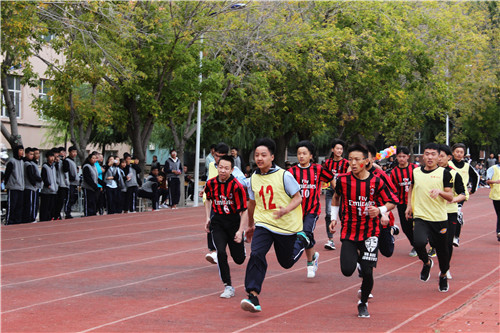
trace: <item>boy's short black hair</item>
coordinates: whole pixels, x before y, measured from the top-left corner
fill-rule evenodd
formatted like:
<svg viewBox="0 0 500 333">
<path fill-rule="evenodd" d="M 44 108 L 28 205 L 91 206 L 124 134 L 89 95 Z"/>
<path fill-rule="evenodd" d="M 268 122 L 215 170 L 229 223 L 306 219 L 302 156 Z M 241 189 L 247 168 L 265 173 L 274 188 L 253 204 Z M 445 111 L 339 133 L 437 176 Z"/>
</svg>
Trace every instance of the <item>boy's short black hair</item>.
<svg viewBox="0 0 500 333">
<path fill-rule="evenodd" d="M 58 152 L 65 151 L 67 150 L 65 148 L 61 146 L 62 147 L 58 147 L 57 150 Z"/>
<path fill-rule="evenodd" d="M 45 156 L 47 158 L 51 156 L 54 156 L 54 152 L 51 148 L 51 150 L 46 151 Z"/>
<path fill-rule="evenodd" d="M 445 152 L 447 156 L 451 156 L 452 154 L 452 152 L 449 146 L 445 144 L 441 144 L 439 148 L 440 148 L 440 152 Z"/>
<path fill-rule="evenodd" d="M 77 150 L 76 146 L 70 146 L 68 150 L 68 152 L 74 151 Z"/>
<path fill-rule="evenodd" d="M 462 148 L 464 151 L 464 152 L 466 151 L 466 147 L 465 144 L 461 143 L 455 143 L 451 148 L 452 151 L 454 151 L 458 148 Z"/>
<path fill-rule="evenodd" d="M 222 142 L 221 142 L 217 144 L 215 148 L 215 152 L 226 155 L 229 153 L 229 147 L 226 143 Z"/>
<path fill-rule="evenodd" d="M 28 147 L 24 149 L 26 155 L 33 150 L 32 149 L 31 147 L 30 147 Z"/>
<path fill-rule="evenodd" d="M 346 145 L 344 141 L 338 138 L 337 138 L 332 141 L 332 143 L 331 148 L 335 148 L 336 145 L 339 144 L 344 148 L 345 148 L 345 144 Z"/>
<path fill-rule="evenodd" d="M 373 145 L 372 144 L 368 144 L 367 146 L 366 144 L 366 147 L 368 151 L 372 156 L 373 158 L 376 157 L 377 151 L 376 147 Z"/>
<path fill-rule="evenodd" d="M 367 158 L 368 158 L 368 154 L 369 152 L 368 148 L 361 144 L 358 143 L 351 145 L 347 150 L 348 155 L 352 152 L 356 151 L 361 152 L 362 152 L 364 157 Z"/>
<path fill-rule="evenodd" d="M 297 150 L 302 147 L 304 147 L 308 149 L 311 154 L 311 155 L 315 156 L 316 149 L 315 145 L 311 142 L 307 140 L 303 140 L 296 144 L 296 150 Z"/>
<path fill-rule="evenodd" d="M 228 155 L 224 155 L 220 157 L 219 164 L 221 160 L 229 161 L 231 164 L 231 168 L 234 168 L 234 161 L 233 157 L 232 157 Z"/>
<path fill-rule="evenodd" d="M 123 159 L 125 160 L 129 157 L 131 157 L 131 155 L 127 152 L 126 151 L 123 155 Z"/>
<path fill-rule="evenodd" d="M 440 145 L 436 143 L 432 142 L 430 143 L 429 143 L 424 147 L 424 151 L 427 150 L 436 150 L 439 154 L 441 150 L 440 148 Z"/>
<path fill-rule="evenodd" d="M 275 155 L 276 145 L 275 141 L 270 138 L 259 138 L 261 139 L 257 139 L 255 143 L 254 148 L 255 149 L 260 146 L 264 146 L 267 147 L 271 154 L 271 155 Z"/>
<path fill-rule="evenodd" d="M 397 155 L 401 153 L 405 154 L 406 155 L 410 155 L 410 152 L 408 148 L 404 146 L 399 146 L 398 148 L 397 146 L 396 155 Z"/>
</svg>

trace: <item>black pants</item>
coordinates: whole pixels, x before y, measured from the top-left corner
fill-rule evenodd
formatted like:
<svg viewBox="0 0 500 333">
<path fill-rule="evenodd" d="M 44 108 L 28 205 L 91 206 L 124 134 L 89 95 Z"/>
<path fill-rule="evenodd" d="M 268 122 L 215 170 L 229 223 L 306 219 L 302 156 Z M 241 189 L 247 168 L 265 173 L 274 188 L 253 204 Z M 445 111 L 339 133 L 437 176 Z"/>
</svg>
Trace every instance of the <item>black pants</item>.
<svg viewBox="0 0 500 333">
<path fill-rule="evenodd" d="M 500 200 L 493 200 L 493 203 L 497 217 L 496 231 L 498 235 L 499 232 L 500 234 Z"/>
<path fill-rule="evenodd" d="M 459 208 L 458 217 L 458 221 L 455 232 L 455 236 L 458 238 L 460 237 L 461 231 L 462 226 L 464 222 L 462 209 L 465 202 L 466 201 L 463 201 L 458 203 Z"/>
<path fill-rule="evenodd" d="M 299 260 L 308 243 L 302 238 L 297 237 L 296 234 L 284 235 L 274 233 L 265 228 L 257 226 L 255 229 L 251 245 L 251 253 L 246 270 L 245 281 L 245 288 L 248 293 L 254 291 L 260 294 L 262 286 L 267 270 L 267 266 L 266 256 L 272 244 L 274 246 L 276 257 L 280 265 L 286 269 L 290 268 Z"/>
<path fill-rule="evenodd" d="M 99 187 L 97 192 L 96 193 L 96 213 L 99 213 L 99 215 L 103 215 L 106 207 L 106 188 L 102 187 Z"/>
<path fill-rule="evenodd" d="M 178 178 L 170 178 L 168 179 L 169 197 L 170 205 L 172 206 L 178 204 L 180 199 L 180 179 Z"/>
<path fill-rule="evenodd" d="M 107 213 L 110 214 L 120 213 L 122 209 L 119 209 L 120 202 L 119 200 L 120 190 L 117 188 L 113 188 L 107 187 L 106 190 L 107 209 Z"/>
<path fill-rule="evenodd" d="M 158 195 L 162 204 L 165 203 L 168 197 L 168 189 L 162 188 L 158 188 Z"/>
<path fill-rule="evenodd" d="M 376 258 L 377 248 L 372 248 L 368 252 L 376 254 L 373 257 L 375 261 L 371 260 L 364 260 L 364 255 L 367 251 L 367 249 L 364 242 L 360 241 L 342 240 L 342 243 L 340 257 L 340 263 L 342 274 L 345 276 L 352 276 L 356 269 L 358 263 L 360 264 L 362 277 L 361 292 L 361 302 L 366 303 L 373 288 L 374 283 L 373 274 L 373 268 L 376 267 L 377 257 Z"/>
<path fill-rule="evenodd" d="M 67 200 L 68 192 L 68 188 L 60 187 L 59 188 L 57 194 L 56 200 L 53 213 L 53 218 L 56 219 L 60 219 L 61 217 L 61 211 L 65 205 L 65 201 Z"/>
<path fill-rule="evenodd" d="M 416 217 L 415 221 L 414 232 L 414 246 L 419 258 L 423 263 L 427 263 L 429 259 L 426 247 L 427 241 L 434 248 L 435 248 L 439 263 L 441 273 L 444 274 L 449 270 L 449 253 L 447 243 L 448 221 L 436 222 L 425 221 Z"/>
<path fill-rule="evenodd" d="M 67 196 L 65 203 L 64 210 L 66 218 L 71 217 L 71 209 L 73 205 L 77 202 L 78 198 L 78 189 L 76 185 L 69 185 Z"/>
<path fill-rule="evenodd" d="M 210 231 L 208 234 L 207 232 L 207 244 L 209 251 L 214 252 L 212 251 L 216 251 L 216 249 L 214 245 L 212 234 Z M 212 219 L 214 215 L 214 212 L 212 208 L 211 209 L 210 218 Z M 211 226 L 210 227 L 211 229 Z"/>
<path fill-rule="evenodd" d="M 378 244 L 380 253 L 386 257 L 391 257 L 394 251 L 394 237 L 391 233 L 391 228 L 389 225 L 386 227 L 381 226 L 380 231 Z"/>
<path fill-rule="evenodd" d="M 405 215 L 405 212 L 407 208 L 407 204 L 398 204 L 397 207 L 399 218 L 403 233 L 405 234 L 409 241 L 412 246 L 413 246 L 413 219 L 407 219 Z"/>
<path fill-rule="evenodd" d="M 128 210 L 127 193 L 126 191 L 122 191 L 120 188 L 118 196 L 119 198 L 119 204 L 117 207 L 118 211 L 116 212 L 119 213 L 126 212 Z"/>
<path fill-rule="evenodd" d="M 93 191 L 88 189 L 81 189 L 83 190 L 84 200 L 84 216 L 93 216 L 97 214 L 97 196 L 96 192 Z"/>
<path fill-rule="evenodd" d="M 455 230 L 458 223 L 458 214 L 456 213 L 448 213 L 448 224 L 447 241 L 448 253 L 449 257 L 449 261 L 451 264 L 451 260 L 454 246 L 453 245 L 453 239 L 455 234 Z"/>
<path fill-rule="evenodd" d="M 40 196 L 40 221 L 49 221 L 53 219 L 53 214 L 55 207 L 57 198 L 57 194 L 47 194 L 41 193 Z"/>
<path fill-rule="evenodd" d="M 26 223 L 34 222 L 36 218 L 37 213 L 36 208 L 37 210 L 37 191 L 34 191 L 26 189 L 25 191 L 24 189 L 24 199 L 23 216 L 22 220 L 25 224 Z"/>
<path fill-rule="evenodd" d="M 23 210 L 24 196 L 24 191 L 18 190 L 10 190 L 9 188 L 8 192 L 7 213 L 6 220 L 6 224 L 18 224 L 23 222 L 22 218 L 23 218 L 22 214 Z"/>
<path fill-rule="evenodd" d="M 128 187 L 127 190 L 126 194 L 127 196 L 127 210 L 130 212 L 134 212 L 136 211 L 137 203 L 137 195 L 138 187 L 136 186 L 131 186 L 133 187 Z"/>
<path fill-rule="evenodd" d="M 246 256 L 244 242 L 236 243 L 234 240 L 235 235 L 239 228 L 240 224 L 240 214 L 222 215 L 217 215 L 212 216 L 211 223 L 211 232 L 213 239 L 214 246 L 217 251 L 218 266 L 221 279 L 224 284 L 230 286 L 232 285 L 228 260 L 228 256 L 226 251 L 226 247 L 229 247 L 231 256 L 236 264 L 241 265 L 244 261 Z"/>
<path fill-rule="evenodd" d="M 157 210 L 158 208 L 158 190 L 154 190 L 153 192 L 148 192 L 141 189 L 139 189 L 137 195 L 138 197 L 147 198 L 151 200 L 152 204 L 152 208 L 153 210 Z"/>
</svg>

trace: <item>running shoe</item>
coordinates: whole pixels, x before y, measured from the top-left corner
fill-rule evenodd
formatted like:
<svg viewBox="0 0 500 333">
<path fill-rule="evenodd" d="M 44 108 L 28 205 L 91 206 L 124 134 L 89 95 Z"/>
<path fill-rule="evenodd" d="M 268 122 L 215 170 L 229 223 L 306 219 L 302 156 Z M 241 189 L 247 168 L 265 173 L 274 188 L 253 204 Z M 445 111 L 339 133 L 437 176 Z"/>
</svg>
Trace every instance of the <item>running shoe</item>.
<svg viewBox="0 0 500 333">
<path fill-rule="evenodd" d="M 423 266 L 420 274 L 420 278 L 423 282 L 427 282 L 429 280 L 430 276 L 430 271 L 433 265 L 433 263 L 432 259 L 429 259 L 430 265 L 423 264 Z"/>
<path fill-rule="evenodd" d="M 368 308 L 366 303 L 362 303 L 361 301 L 358 301 L 358 317 L 361 318 L 370 318 L 370 315 L 367 308 Z"/>
<path fill-rule="evenodd" d="M 448 280 L 451 280 L 452 278 L 452 276 L 449 270 L 446 272 L 446 276 Z"/>
<path fill-rule="evenodd" d="M 319 253 L 317 252 L 316 251 L 313 257 L 313 264 L 307 266 L 307 278 L 314 278 L 319 265 Z"/>
<path fill-rule="evenodd" d="M 333 240 L 329 240 L 326 244 L 325 242 L 324 248 L 328 250 L 336 250 L 336 248 Z"/>
<path fill-rule="evenodd" d="M 453 246 L 455 247 L 459 247 L 459 238 L 455 236 L 453 239 Z"/>
<path fill-rule="evenodd" d="M 217 264 L 217 253 L 215 252 L 210 252 L 206 254 L 205 259 L 209 262 L 213 264 Z"/>
<path fill-rule="evenodd" d="M 417 257 L 418 255 L 415 249 L 413 247 L 409 254 L 410 257 Z"/>
<path fill-rule="evenodd" d="M 302 231 L 301 231 L 296 234 L 298 239 L 299 238 L 303 240 L 302 241 L 307 243 L 305 247 L 309 246 L 310 245 L 310 241 L 306 234 Z"/>
<path fill-rule="evenodd" d="M 436 257 L 436 252 L 435 248 L 433 248 L 431 247 L 428 252 L 428 256 L 431 257 Z"/>
<path fill-rule="evenodd" d="M 359 289 L 357 295 L 358 299 L 361 299 L 361 293 L 362 293 L 361 289 Z M 370 293 L 368 298 L 371 299 L 373 298 L 373 294 L 371 293 Z"/>
<path fill-rule="evenodd" d="M 449 289 L 448 280 L 446 276 L 440 276 L 439 279 L 439 291 L 442 292 L 447 292 Z"/>
<path fill-rule="evenodd" d="M 234 287 L 230 286 L 225 286 L 224 292 L 221 294 L 220 295 L 221 298 L 230 298 L 235 296 L 235 291 Z"/>
<path fill-rule="evenodd" d="M 243 310 L 248 311 L 253 313 L 262 311 L 257 296 L 256 296 L 252 294 L 248 294 L 248 298 L 241 301 L 240 305 Z"/>
<path fill-rule="evenodd" d="M 391 234 L 395 236 L 399 234 L 400 232 L 400 230 L 398 226 L 396 225 L 395 225 L 391 227 Z"/>
</svg>

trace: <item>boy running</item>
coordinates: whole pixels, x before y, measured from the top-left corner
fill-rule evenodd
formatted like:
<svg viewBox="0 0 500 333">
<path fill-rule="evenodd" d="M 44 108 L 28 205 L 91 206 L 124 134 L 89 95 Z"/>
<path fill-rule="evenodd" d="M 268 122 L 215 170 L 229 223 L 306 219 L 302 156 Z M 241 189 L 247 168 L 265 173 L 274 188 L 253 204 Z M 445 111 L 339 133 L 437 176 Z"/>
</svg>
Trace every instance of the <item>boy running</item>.
<svg viewBox="0 0 500 333">
<path fill-rule="evenodd" d="M 403 146 L 397 147 L 396 156 L 398 165 L 391 170 L 390 176 L 392 181 L 396 186 L 398 198 L 399 202 L 397 206 L 398 213 L 401 226 L 404 233 L 408 239 L 412 248 L 409 255 L 416 258 L 417 254 L 413 246 L 413 219 L 407 219 L 405 213 L 408 202 L 408 193 L 413 177 L 413 170 L 418 167 L 417 165 L 409 162 L 410 152 L 408 148 Z"/>
<path fill-rule="evenodd" d="M 344 174 L 348 172 L 349 166 L 349 162 L 343 157 L 343 153 L 345 145 L 345 142 L 339 139 L 334 139 L 332 143 L 331 156 L 328 160 L 325 161 L 325 169 L 331 171 L 335 177 L 326 191 L 325 198 L 325 206 L 326 214 L 325 218 L 327 235 L 329 239 L 324 245 L 325 249 L 330 250 L 335 250 L 336 248 L 333 239 L 333 234 L 329 232 L 329 227 L 331 220 L 331 204 L 332 198 L 334 194 L 334 188 L 336 177 L 340 174 Z"/>
<path fill-rule="evenodd" d="M 424 150 L 423 165 L 413 171 L 413 181 L 408 194 L 408 204 L 405 217 L 414 219 L 414 246 L 419 258 L 424 263 L 420 275 L 420 279 L 426 283 L 430 277 L 430 271 L 433 265 L 433 261 L 428 256 L 425 248 L 428 240 L 431 246 L 436 249 L 438 259 L 441 272 L 439 278 L 439 291 L 443 292 L 447 292 L 449 287 L 446 273 L 449 268 L 449 255 L 447 245 L 447 239 L 448 219 L 446 207 L 448 201 L 452 201 L 453 197 L 452 188 L 453 188 L 452 175 L 448 170 L 438 166 L 438 159 L 440 151 L 439 145 L 434 143 L 429 143 Z"/>
<path fill-rule="evenodd" d="M 213 244 L 217 252 L 217 262 L 219 270 L 219 274 L 225 287 L 224 292 L 219 296 L 222 298 L 232 298 L 235 294 L 235 290 L 232 285 L 226 247 L 229 246 L 230 253 L 235 263 L 239 265 L 243 264 L 246 256 L 243 238 L 243 232 L 248 220 L 245 188 L 241 184 L 232 174 L 234 167 L 234 159 L 230 156 L 226 155 L 219 158 L 218 165 L 218 176 L 213 178 L 208 181 L 205 187 L 206 199 L 205 203 L 206 219 L 205 229 L 212 234 Z"/>
<path fill-rule="evenodd" d="M 298 143 L 296 147 L 299 164 L 293 167 L 288 170 L 294 177 L 299 184 L 301 190 L 302 200 L 303 230 L 311 242 L 306 248 L 307 264 L 307 278 L 314 278 L 318 267 L 318 263 L 319 253 L 314 251 L 315 242 L 313 233 L 319 216 L 321 212 L 320 205 L 321 182 L 330 182 L 333 178 L 333 174 L 323 168 L 319 164 L 311 163 L 315 152 L 315 146 L 309 141 L 305 140 Z"/>
<path fill-rule="evenodd" d="M 497 223 L 496 227 L 497 239 L 500 243 L 500 165 L 494 165 L 487 169 L 487 183 L 490 187 L 490 192 L 489 197 L 493 202 L 494 207 L 497 217 Z"/>
<path fill-rule="evenodd" d="M 266 255 L 273 243 L 278 262 L 285 269 L 292 267 L 299 259 L 305 248 L 309 245 L 309 241 L 302 229 L 302 216 L 300 186 L 290 173 L 276 166 L 273 161 L 276 144 L 272 139 L 264 138 L 255 142 L 254 158 L 258 168 L 250 178 L 248 212 L 248 227 L 245 234 L 248 240 L 252 240 L 251 245 L 251 254 L 247 266 L 245 280 L 245 288 L 248 294 L 248 298 L 241 301 L 241 308 L 246 311 L 255 312 L 261 312 L 261 307 L 257 296 L 260 294 L 267 268 Z"/>
</svg>

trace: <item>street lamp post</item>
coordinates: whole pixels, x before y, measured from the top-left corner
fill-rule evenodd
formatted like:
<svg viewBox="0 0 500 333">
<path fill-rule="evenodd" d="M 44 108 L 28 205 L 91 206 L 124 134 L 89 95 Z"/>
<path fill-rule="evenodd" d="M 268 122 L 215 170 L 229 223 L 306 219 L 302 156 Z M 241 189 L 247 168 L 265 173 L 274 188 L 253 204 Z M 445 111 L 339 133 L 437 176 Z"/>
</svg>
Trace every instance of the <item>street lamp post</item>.
<svg viewBox="0 0 500 333">
<path fill-rule="evenodd" d="M 200 177 L 199 176 L 200 148 L 201 121 L 201 90 L 199 96 L 197 112 L 196 140 L 196 146 L 195 169 L 195 180 L 194 207 L 196 207 L 199 205 L 199 198 L 198 189 Z M 202 69 L 203 51 L 203 47 L 201 47 L 199 55 L 200 61 L 200 68 L 199 81 L 201 86 L 202 80 Z M 247 5 L 243 3 L 237 3 L 230 6 L 230 10 L 236 10 L 244 8 Z M 201 45 L 203 45 L 203 33 L 201 36 Z M 216 12 L 208 15 L 213 16 L 219 14 Z"/>
</svg>

